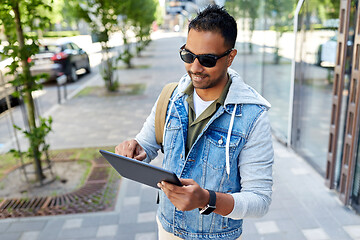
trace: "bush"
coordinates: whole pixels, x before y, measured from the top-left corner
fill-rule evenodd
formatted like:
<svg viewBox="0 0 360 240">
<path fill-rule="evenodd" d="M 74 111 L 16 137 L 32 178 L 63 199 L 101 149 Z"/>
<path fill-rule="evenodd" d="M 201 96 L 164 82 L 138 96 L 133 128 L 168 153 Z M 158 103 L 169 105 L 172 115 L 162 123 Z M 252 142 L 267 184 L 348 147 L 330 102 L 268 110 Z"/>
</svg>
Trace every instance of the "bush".
<svg viewBox="0 0 360 240">
<path fill-rule="evenodd" d="M 52 38 L 70 37 L 80 35 L 79 31 L 48 31 L 43 33 L 43 37 Z M 36 36 L 39 34 L 35 32 L 29 32 L 25 34 L 30 37 Z"/>
</svg>

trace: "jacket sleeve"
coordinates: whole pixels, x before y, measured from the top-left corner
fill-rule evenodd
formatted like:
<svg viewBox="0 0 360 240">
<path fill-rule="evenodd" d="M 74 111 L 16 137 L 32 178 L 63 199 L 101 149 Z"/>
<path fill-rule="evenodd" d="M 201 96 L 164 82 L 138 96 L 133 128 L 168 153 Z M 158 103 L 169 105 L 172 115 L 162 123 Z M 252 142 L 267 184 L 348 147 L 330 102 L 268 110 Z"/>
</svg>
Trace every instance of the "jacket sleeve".
<svg viewBox="0 0 360 240">
<path fill-rule="evenodd" d="M 141 130 L 136 136 L 135 139 L 145 151 L 147 156 L 145 160 L 143 161 L 148 163 L 156 157 L 157 157 L 158 153 L 157 151 L 161 148 L 160 145 L 157 144 L 155 134 L 155 117 L 156 107 L 158 100 L 157 100 L 152 109 L 150 114 L 145 121 Z"/>
<path fill-rule="evenodd" d="M 233 211 L 225 217 L 236 219 L 241 219 L 249 217 L 260 217 L 266 214 L 269 208 L 271 200 L 273 180 L 272 175 L 272 167 L 274 160 L 274 155 L 272 143 L 272 138 L 270 125 L 267 113 L 265 110 L 259 117 L 250 135 L 248 140 L 239 156 L 239 169 L 241 181 L 241 192 L 231 194 L 234 199 L 234 206 Z"/>
</svg>

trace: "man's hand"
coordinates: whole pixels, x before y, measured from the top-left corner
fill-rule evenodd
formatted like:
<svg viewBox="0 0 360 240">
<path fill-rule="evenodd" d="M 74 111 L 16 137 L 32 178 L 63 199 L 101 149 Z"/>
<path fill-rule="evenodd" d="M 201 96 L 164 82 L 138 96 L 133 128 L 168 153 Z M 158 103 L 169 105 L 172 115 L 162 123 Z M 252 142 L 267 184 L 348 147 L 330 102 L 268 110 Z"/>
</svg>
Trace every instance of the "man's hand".
<svg viewBox="0 0 360 240">
<path fill-rule="evenodd" d="M 210 196 L 207 190 L 200 187 L 194 180 L 190 179 L 179 179 L 184 186 L 177 186 L 163 181 L 157 185 L 162 189 L 169 199 L 174 205 L 175 207 L 181 211 L 189 211 L 198 208 L 203 208 L 208 204 Z"/>
<path fill-rule="evenodd" d="M 142 161 L 143 160 L 146 158 L 146 153 L 144 150 L 138 143 L 135 139 L 130 139 L 132 140 L 125 141 L 121 143 L 115 147 L 115 153 L 120 155 L 138 160 Z"/>
</svg>

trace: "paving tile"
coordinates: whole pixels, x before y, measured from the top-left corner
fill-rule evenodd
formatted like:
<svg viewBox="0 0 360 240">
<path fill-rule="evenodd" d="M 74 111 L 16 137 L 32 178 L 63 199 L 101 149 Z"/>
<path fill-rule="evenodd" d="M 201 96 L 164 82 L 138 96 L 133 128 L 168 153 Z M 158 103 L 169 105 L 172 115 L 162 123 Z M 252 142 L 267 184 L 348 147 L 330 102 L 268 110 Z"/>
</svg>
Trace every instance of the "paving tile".
<svg viewBox="0 0 360 240">
<path fill-rule="evenodd" d="M 126 196 L 129 197 L 135 197 L 140 195 L 141 189 L 141 184 L 138 183 L 134 181 L 130 180 L 128 180 L 127 184 L 128 184 L 127 188 L 126 191 L 127 189 Z"/>
<path fill-rule="evenodd" d="M 243 232 L 242 236 L 242 240 L 245 240 L 249 239 L 250 240 L 263 239 L 259 234 L 255 233 L 247 233 L 245 232 L 247 231 Z"/>
<path fill-rule="evenodd" d="M 271 234 L 261 235 L 261 236 L 257 238 L 253 238 L 253 239 L 270 240 L 289 240 L 281 233 L 269 233 Z M 251 238 L 242 238 L 245 240 L 249 239 Z"/>
<path fill-rule="evenodd" d="M 19 240 L 37 240 L 40 232 L 38 231 L 28 231 L 30 232 L 26 232 L 22 233 L 22 234 Z"/>
<path fill-rule="evenodd" d="M 306 240 L 305 235 L 304 237 L 303 233 L 299 230 L 296 231 L 282 232 L 282 234 L 281 234 L 284 240 Z"/>
<path fill-rule="evenodd" d="M 157 226 L 156 222 L 150 222 L 146 223 L 134 223 L 120 224 L 118 227 L 118 231 L 117 236 L 119 236 L 126 233 L 130 233 L 134 234 L 138 233 L 157 232 Z"/>
<path fill-rule="evenodd" d="M 151 222 L 155 222 L 156 216 L 156 212 L 147 212 L 143 213 L 139 213 L 138 215 L 138 219 L 137 221 L 138 223 Z"/>
<path fill-rule="evenodd" d="M 96 227 L 100 225 L 101 217 L 99 216 L 86 216 L 88 217 L 84 217 L 82 223 L 81 227 L 85 227 L 83 228 L 90 227 Z"/>
<path fill-rule="evenodd" d="M 275 221 L 264 221 L 262 222 L 257 222 L 256 221 L 255 226 L 259 234 L 263 234 L 278 233 L 280 231 Z"/>
<path fill-rule="evenodd" d="M 10 223 L 0 223 L 0 233 L 3 232 L 7 231 L 8 227 L 9 229 Z"/>
<path fill-rule="evenodd" d="M 317 201 L 317 199 L 312 196 L 313 197 L 300 197 L 299 200 L 304 207 L 307 211 L 309 213 L 309 217 L 313 216 L 316 219 L 323 219 L 328 218 L 333 219 L 333 218 L 327 205 L 326 202 L 321 202 Z"/>
<path fill-rule="evenodd" d="M 276 220 L 276 223 L 284 239 L 289 240 L 305 240 L 305 238 L 303 234 L 296 224 L 292 219 L 288 218 L 289 219 L 282 219 Z"/>
<path fill-rule="evenodd" d="M 90 239 L 85 239 L 88 240 L 117 240 L 120 238 L 116 237 L 96 237 L 98 238 Z"/>
<path fill-rule="evenodd" d="M 330 238 L 326 232 L 321 228 L 315 228 L 313 229 L 306 229 L 302 230 L 303 233 L 307 240 L 329 240 Z"/>
<path fill-rule="evenodd" d="M 338 221 L 332 218 L 324 217 L 326 218 L 321 218 L 317 219 L 321 228 L 326 232 L 331 239 L 338 240 L 338 239 L 345 240 L 350 240 L 349 234 L 343 229 L 341 225 L 339 225 Z"/>
<path fill-rule="evenodd" d="M 96 236 L 97 238 L 100 237 L 112 237 L 116 236 L 117 231 L 118 229 L 118 225 L 103 225 L 98 228 Z"/>
<path fill-rule="evenodd" d="M 270 211 L 273 210 L 282 210 L 283 212 L 284 208 L 284 207 L 281 201 L 282 198 L 280 194 L 275 190 L 273 193 L 272 197 L 272 201 L 269 209 Z"/>
<path fill-rule="evenodd" d="M 87 227 L 89 228 L 77 228 L 67 229 L 63 229 L 58 236 L 58 239 L 70 239 L 87 238 L 85 239 L 91 238 L 95 238 L 97 233 L 97 228 L 91 227 Z"/>
<path fill-rule="evenodd" d="M 296 175 L 305 175 L 309 174 L 309 171 L 305 168 L 292 168 L 290 169 L 293 174 Z"/>
<path fill-rule="evenodd" d="M 119 220 L 119 214 L 113 214 L 109 215 L 105 215 L 101 217 L 100 225 L 107 225 L 118 224 Z"/>
<path fill-rule="evenodd" d="M 258 234 L 258 232 L 255 226 L 255 224 L 256 220 L 254 219 L 246 219 L 243 221 L 243 225 L 242 228 L 243 234 Z"/>
<path fill-rule="evenodd" d="M 318 223 L 309 212 L 305 211 L 304 212 L 298 211 L 294 211 L 291 213 L 291 217 L 297 226 L 301 229 L 308 229 L 319 228 L 319 224 Z"/>
<path fill-rule="evenodd" d="M 67 229 L 80 228 L 82 225 L 83 219 L 81 218 L 78 218 L 74 219 L 67 219 L 64 224 L 63 227 L 63 229 Z"/>
<path fill-rule="evenodd" d="M 158 208 L 158 205 L 156 203 L 156 199 L 152 199 L 150 202 L 141 202 L 139 205 L 139 211 L 140 213 L 147 212 L 156 212 Z"/>
<path fill-rule="evenodd" d="M 340 220 L 342 224 L 343 225 L 360 225 L 360 217 L 357 215 L 351 210 L 350 210 L 346 207 L 340 205 L 340 202 L 337 207 L 332 209 L 331 212 L 335 219 L 342 219 Z"/>
<path fill-rule="evenodd" d="M 360 239 L 360 225 L 347 225 L 349 226 L 344 226 L 343 229 L 354 239 Z"/>
<path fill-rule="evenodd" d="M 0 235 L 0 239 L 3 240 L 18 240 L 20 237 L 21 236 L 21 232 L 8 232 L 6 233 L 1 233 Z"/>
<path fill-rule="evenodd" d="M 45 221 L 34 220 L 34 221 L 19 222 L 15 222 L 11 223 L 10 227 L 8 228 L 7 232 L 18 232 L 33 231 L 42 230 L 45 226 L 47 222 Z"/>
<path fill-rule="evenodd" d="M 139 210 L 139 205 L 135 205 L 131 207 L 122 207 L 122 208 L 119 214 L 119 222 L 120 224 L 125 223 L 136 223 L 137 221 Z"/>
<path fill-rule="evenodd" d="M 135 240 L 156 240 L 157 238 L 157 234 L 154 232 L 151 232 L 147 233 L 139 233 L 135 234 Z"/>
<path fill-rule="evenodd" d="M 46 224 L 44 228 L 40 233 L 38 237 L 38 240 L 48 240 L 50 235 L 51 236 L 53 236 L 55 240 L 56 238 L 61 230 L 62 230 L 62 226 L 64 225 L 65 220 L 63 219 L 50 219 Z"/>
<path fill-rule="evenodd" d="M 132 197 L 125 197 L 123 201 L 124 206 L 127 206 L 136 205 L 140 203 L 140 197 L 138 196 L 134 196 Z"/>
<path fill-rule="evenodd" d="M 144 184 L 142 184 L 141 187 L 142 190 L 150 189 L 153 190 L 154 188 Z"/>
<path fill-rule="evenodd" d="M 261 219 L 266 220 L 271 220 L 288 219 L 290 217 L 288 212 L 283 209 L 270 209 L 268 213 Z"/>
<path fill-rule="evenodd" d="M 131 232 L 130 233 L 124 232 L 126 233 L 121 233 L 121 235 L 118 235 L 116 238 L 116 240 L 131 240 L 135 239 L 135 233 Z"/>
</svg>

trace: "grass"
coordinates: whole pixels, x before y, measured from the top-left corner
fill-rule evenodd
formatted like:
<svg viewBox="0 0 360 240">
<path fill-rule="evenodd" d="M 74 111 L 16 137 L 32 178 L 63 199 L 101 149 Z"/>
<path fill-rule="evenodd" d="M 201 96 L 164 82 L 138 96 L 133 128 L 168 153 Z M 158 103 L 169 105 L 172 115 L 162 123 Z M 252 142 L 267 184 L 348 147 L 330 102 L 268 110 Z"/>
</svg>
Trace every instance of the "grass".
<svg viewBox="0 0 360 240">
<path fill-rule="evenodd" d="M 136 65 L 131 68 L 130 69 L 147 69 L 151 67 L 151 65 Z M 127 69 L 128 71 L 129 67 L 128 69 L 127 66 L 119 66 L 115 68 L 118 70 L 123 70 Z"/>
<path fill-rule="evenodd" d="M 1 154 L 0 157 L 0 179 L 2 179 L 8 171 L 14 167 L 15 166 L 21 163 L 20 160 L 21 159 L 14 158 L 12 154 L 8 153 L 4 154 Z M 31 163 L 31 160 L 29 159 L 24 159 L 24 163 Z"/>
<path fill-rule="evenodd" d="M 143 93 L 146 88 L 146 84 L 142 83 L 139 83 L 135 84 L 120 84 L 119 88 L 115 91 L 111 92 L 106 90 L 105 86 L 92 86 L 86 87 L 79 92 L 75 97 L 84 97 L 88 96 L 105 97 L 120 96 L 139 95 Z"/>
<path fill-rule="evenodd" d="M 75 188 L 79 188 L 84 185 L 86 180 L 89 175 L 91 170 L 91 166 L 93 166 L 89 163 L 91 162 L 80 161 L 82 165 L 84 165 L 86 167 L 86 171 L 85 172 L 81 178 L 81 179 L 77 187 Z"/>
<path fill-rule="evenodd" d="M 86 96 L 92 94 L 93 91 L 94 93 L 94 90 L 100 88 L 97 86 L 88 86 L 90 87 L 86 87 L 79 92 L 76 96 L 77 97 L 81 97 Z"/>
<path fill-rule="evenodd" d="M 71 149 L 57 150 L 53 150 L 49 151 L 50 160 L 55 159 L 57 155 L 61 155 L 65 156 L 67 160 L 82 160 L 80 164 L 86 164 L 88 167 L 87 174 L 89 173 L 91 164 L 90 165 L 90 161 L 101 156 L 98 149 L 102 149 L 112 151 L 114 150 L 114 147 L 98 147 L 94 148 L 87 148 Z M 0 154 L 0 180 L 11 170 L 16 166 L 20 166 L 20 159 L 16 158 L 10 153 Z M 24 163 L 29 164 L 27 163 L 32 163 L 32 159 L 24 158 Z M 1 180 L 0 182 L 0 188 L 1 186 Z"/>
</svg>

